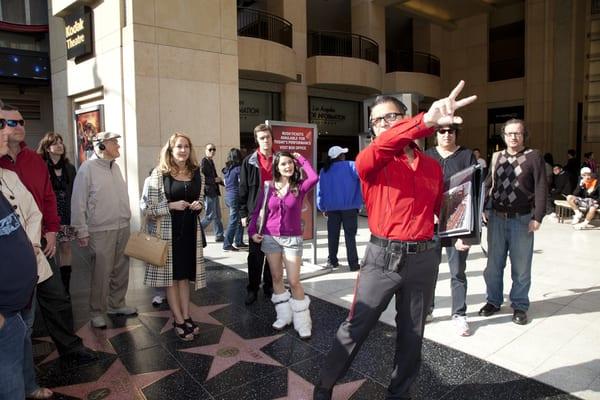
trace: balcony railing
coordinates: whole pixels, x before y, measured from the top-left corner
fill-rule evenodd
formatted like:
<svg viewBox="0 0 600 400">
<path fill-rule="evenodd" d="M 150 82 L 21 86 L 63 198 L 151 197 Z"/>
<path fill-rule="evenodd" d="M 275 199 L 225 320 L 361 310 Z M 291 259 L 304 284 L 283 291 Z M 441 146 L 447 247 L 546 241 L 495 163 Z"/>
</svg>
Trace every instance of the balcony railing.
<svg viewBox="0 0 600 400">
<path fill-rule="evenodd" d="M 292 24 L 288 21 L 275 15 L 262 11 L 254 9 L 239 7 L 237 15 L 238 36 L 252 37 L 272 41 L 286 46 L 292 48 Z"/>
<path fill-rule="evenodd" d="M 393 50 L 386 50 L 386 69 L 387 73 L 396 72 L 415 72 L 424 73 L 437 76 L 440 76 L 440 62 L 439 58 L 427 53 L 420 52 Z"/>
<path fill-rule="evenodd" d="M 362 35 L 340 32 L 312 31 L 308 33 L 308 57 L 323 55 L 324 56 L 333 56 L 357 58 L 373 62 L 379 64 L 379 46 L 375 41 Z"/>
</svg>

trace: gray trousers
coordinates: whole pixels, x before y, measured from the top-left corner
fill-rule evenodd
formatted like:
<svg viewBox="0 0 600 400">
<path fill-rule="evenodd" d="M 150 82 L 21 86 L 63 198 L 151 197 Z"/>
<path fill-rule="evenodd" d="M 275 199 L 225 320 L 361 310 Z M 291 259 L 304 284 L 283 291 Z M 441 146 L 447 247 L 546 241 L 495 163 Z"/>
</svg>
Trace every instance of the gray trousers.
<svg viewBox="0 0 600 400">
<path fill-rule="evenodd" d="M 90 232 L 89 247 L 92 254 L 92 265 L 90 299 L 90 312 L 92 318 L 104 314 L 107 310 L 107 298 L 109 308 L 118 308 L 126 306 L 125 297 L 128 288 L 129 272 L 129 257 L 124 255 L 124 250 L 130 235 L 130 226 L 118 229 L 100 232 Z"/>
<path fill-rule="evenodd" d="M 422 342 L 426 314 L 431 302 L 437 266 L 439 262 L 439 250 L 434 248 L 424 252 L 415 254 L 405 254 L 406 260 L 404 267 L 397 273 L 387 269 L 393 261 L 385 249 L 369 242 L 356 284 L 354 301 L 347 319 L 340 325 L 331 349 L 326 358 L 320 373 L 319 387 L 330 389 L 346 373 L 364 341 L 395 294 L 397 338 L 391 382 L 388 388 L 388 399 L 397 399 L 408 398 L 410 386 L 416 378 L 420 367 Z"/>
</svg>

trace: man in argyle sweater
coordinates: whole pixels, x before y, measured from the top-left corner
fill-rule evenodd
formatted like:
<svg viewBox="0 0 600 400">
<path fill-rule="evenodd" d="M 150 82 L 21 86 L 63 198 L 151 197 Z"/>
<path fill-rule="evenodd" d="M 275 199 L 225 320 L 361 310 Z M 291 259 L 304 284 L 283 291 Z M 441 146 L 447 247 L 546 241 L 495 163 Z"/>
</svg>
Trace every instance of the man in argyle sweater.
<svg viewBox="0 0 600 400">
<path fill-rule="evenodd" d="M 514 311 L 512 321 L 522 326 L 528 322 L 526 313 L 530 304 L 528 294 L 531 283 L 531 270 L 533 251 L 534 233 L 540 227 L 545 211 L 547 184 L 543 157 L 539 151 L 524 147 L 524 140 L 528 137 L 524 121 L 512 118 L 503 125 L 503 138 L 508 148 L 493 155 L 486 187 L 489 197 L 484 217 L 488 222 L 488 258 L 484 274 L 487 290 L 487 303 L 480 309 L 479 314 L 488 317 L 499 311 L 503 301 L 503 276 L 507 255 L 510 259 L 511 269 L 512 285 L 509 297 Z"/>
</svg>

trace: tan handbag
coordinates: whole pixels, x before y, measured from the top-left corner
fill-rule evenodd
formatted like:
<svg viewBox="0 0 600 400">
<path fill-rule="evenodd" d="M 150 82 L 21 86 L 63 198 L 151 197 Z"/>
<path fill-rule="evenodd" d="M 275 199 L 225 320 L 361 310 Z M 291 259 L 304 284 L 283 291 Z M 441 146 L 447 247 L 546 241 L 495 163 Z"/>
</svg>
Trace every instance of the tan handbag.
<svg viewBox="0 0 600 400">
<path fill-rule="evenodd" d="M 160 219 L 156 220 L 157 227 L 156 232 L 156 236 L 151 235 L 144 230 L 146 226 L 146 219 L 144 218 L 142 222 L 142 227 L 140 231 L 131 234 L 124 251 L 125 255 L 138 259 L 146 263 L 159 267 L 164 267 L 166 263 L 168 248 L 168 241 L 160 239 Z"/>
</svg>

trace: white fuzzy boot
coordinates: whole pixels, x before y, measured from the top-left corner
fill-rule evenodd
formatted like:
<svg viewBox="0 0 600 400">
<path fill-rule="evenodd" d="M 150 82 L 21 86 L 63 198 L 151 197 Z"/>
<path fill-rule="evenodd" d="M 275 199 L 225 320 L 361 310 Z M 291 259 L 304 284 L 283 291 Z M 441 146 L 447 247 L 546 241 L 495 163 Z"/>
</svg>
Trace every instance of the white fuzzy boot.
<svg viewBox="0 0 600 400">
<path fill-rule="evenodd" d="M 306 294 L 302 300 L 297 300 L 292 298 L 289 300 L 293 314 L 293 321 L 294 327 L 297 332 L 302 339 L 307 339 L 311 337 L 312 323 L 309 307 L 310 303 L 310 299 Z"/>
<path fill-rule="evenodd" d="M 281 330 L 292 323 L 292 310 L 289 302 L 291 297 L 290 293 L 287 289 L 286 291 L 280 294 L 273 294 L 271 298 L 272 303 L 274 304 L 277 318 L 275 322 L 271 325 L 274 329 Z"/>
</svg>

